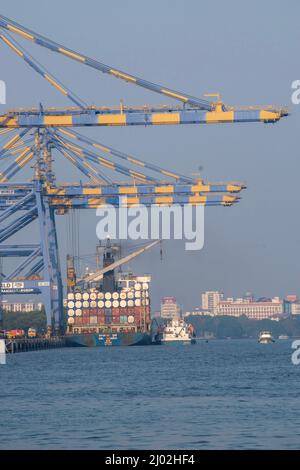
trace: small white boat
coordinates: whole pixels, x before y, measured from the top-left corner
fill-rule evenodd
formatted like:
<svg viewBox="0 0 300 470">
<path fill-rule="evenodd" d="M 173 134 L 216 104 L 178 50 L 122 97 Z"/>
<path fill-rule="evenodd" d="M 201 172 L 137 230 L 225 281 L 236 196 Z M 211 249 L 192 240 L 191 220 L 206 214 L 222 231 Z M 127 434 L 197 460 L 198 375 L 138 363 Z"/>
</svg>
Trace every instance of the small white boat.
<svg viewBox="0 0 300 470">
<path fill-rule="evenodd" d="M 196 342 L 194 330 L 193 326 L 185 323 L 183 319 L 177 318 L 179 319 L 173 319 L 167 322 L 167 323 L 163 330 L 161 340 L 161 344 L 195 344 Z"/>
<path fill-rule="evenodd" d="M 289 336 L 287 335 L 280 335 L 278 338 L 278 339 L 283 340 L 288 340 L 289 338 Z"/>
<path fill-rule="evenodd" d="M 273 343 L 275 341 L 272 335 L 269 331 L 262 331 L 259 335 L 259 337 L 258 342 L 262 344 L 266 344 Z"/>
</svg>

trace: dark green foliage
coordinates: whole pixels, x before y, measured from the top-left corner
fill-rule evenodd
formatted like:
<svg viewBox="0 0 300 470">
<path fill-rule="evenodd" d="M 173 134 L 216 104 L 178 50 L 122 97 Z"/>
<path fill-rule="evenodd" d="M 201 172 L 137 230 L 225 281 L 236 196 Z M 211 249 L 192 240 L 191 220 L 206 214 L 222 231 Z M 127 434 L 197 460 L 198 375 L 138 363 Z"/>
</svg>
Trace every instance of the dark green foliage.
<svg viewBox="0 0 300 470">
<path fill-rule="evenodd" d="M 205 316 L 201 317 L 193 316 L 186 318 L 187 323 L 192 323 L 196 331 L 196 336 L 212 335 L 217 338 L 257 338 L 259 334 L 262 330 L 269 330 L 276 338 L 280 335 L 286 335 L 296 337 L 300 336 L 300 314 L 299 317 L 291 318 L 291 317 L 279 321 L 265 320 L 251 320 L 244 316 L 237 318 L 228 316 L 216 317 Z"/>
<path fill-rule="evenodd" d="M 46 317 L 44 311 L 22 312 L 4 312 L 3 317 L 3 326 L 5 330 L 18 329 L 22 329 L 26 331 L 30 328 L 34 328 L 40 332 L 46 330 Z"/>
<path fill-rule="evenodd" d="M 3 327 L 5 330 L 16 329 L 22 329 L 26 331 L 30 328 L 34 328 L 40 333 L 45 332 L 47 327 L 46 322 L 46 317 L 44 309 L 40 311 L 26 312 L 3 312 Z M 63 314 L 65 325 L 67 318 L 67 313 L 65 308 Z"/>
</svg>

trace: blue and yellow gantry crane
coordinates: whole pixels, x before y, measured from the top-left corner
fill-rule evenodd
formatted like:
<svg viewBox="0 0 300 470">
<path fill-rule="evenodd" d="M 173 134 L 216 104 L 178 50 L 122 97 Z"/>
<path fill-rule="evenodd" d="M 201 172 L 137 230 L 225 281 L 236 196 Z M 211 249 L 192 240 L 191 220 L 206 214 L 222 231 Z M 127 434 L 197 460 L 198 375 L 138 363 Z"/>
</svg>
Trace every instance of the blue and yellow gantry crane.
<svg viewBox="0 0 300 470">
<path fill-rule="evenodd" d="M 255 122 L 274 123 L 288 114 L 286 109 L 272 106 L 236 108 L 225 105 L 219 98 L 214 102 L 191 96 L 145 80 L 104 64 L 59 44 L 5 17 L 0 15 L 0 39 L 32 68 L 73 103 L 73 107 L 59 108 L 47 108 L 13 109 L 0 116 L 0 137 L 2 144 L 0 151 L 0 258 L 22 258 L 21 262 L 8 274 L 1 273 L 1 292 L 7 294 L 42 294 L 49 332 L 54 332 L 62 329 L 63 293 L 55 219 L 55 214 L 64 214 L 71 209 L 90 209 L 109 204 L 118 208 L 125 203 L 127 207 L 143 204 L 148 207 L 152 205 L 161 206 L 184 205 L 229 206 L 239 201 L 239 194 L 246 185 L 239 183 L 206 183 L 201 179 L 195 179 L 144 161 L 80 134 L 74 127 L 145 125 Z M 11 32 L 21 37 L 99 71 L 181 102 L 180 106 L 162 105 L 103 107 L 89 106 L 45 69 L 12 37 Z M 61 156 L 77 168 L 86 178 L 88 182 L 57 184 L 52 164 L 54 156 Z M 5 244 L 8 240 L 36 220 L 39 224 L 39 242 L 35 244 Z M 22 168 L 30 163 L 34 166 L 34 177 L 28 182 L 11 181 Z M 116 173 L 122 174 L 123 181 L 113 179 Z"/>
</svg>

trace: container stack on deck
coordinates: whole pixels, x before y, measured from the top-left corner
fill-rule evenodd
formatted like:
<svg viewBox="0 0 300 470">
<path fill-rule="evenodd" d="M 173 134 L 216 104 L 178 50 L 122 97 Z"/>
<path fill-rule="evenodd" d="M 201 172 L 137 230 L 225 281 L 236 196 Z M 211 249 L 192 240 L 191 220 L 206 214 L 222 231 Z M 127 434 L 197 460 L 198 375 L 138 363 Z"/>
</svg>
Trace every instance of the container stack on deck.
<svg viewBox="0 0 300 470">
<path fill-rule="evenodd" d="M 145 276 L 141 277 L 137 276 L 131 276 L 122 280 L 122 283 L 126 283 L 126 287 L 121 287 L 112 292 L 109 291 L 105 292 L 95 289 L 84 290 L 84 291 L 69 292 L 67 301 L 68 317 L 68 333 L 84 333 L 101 332 L 109 328 L 112 331 L 137 331 L 146 329 L 150 322 L 150 305 L 149 288 L 150 276 Z"/>
</svg>

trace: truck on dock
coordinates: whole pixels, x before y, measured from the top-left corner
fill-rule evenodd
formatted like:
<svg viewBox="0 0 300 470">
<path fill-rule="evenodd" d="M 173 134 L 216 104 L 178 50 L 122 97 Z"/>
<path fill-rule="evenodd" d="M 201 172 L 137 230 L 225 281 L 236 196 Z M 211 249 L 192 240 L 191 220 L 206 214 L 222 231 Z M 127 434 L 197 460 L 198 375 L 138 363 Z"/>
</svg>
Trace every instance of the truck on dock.
<svg viewBox="0 0 300 470">
<path fill-rule="evenodd" d="M 13 329 L 5 332 L 5 336 L 9 339 L 13 339 L 26 337 L 25 336 L 25 331 L 22 329 Z"/>
</svg>

